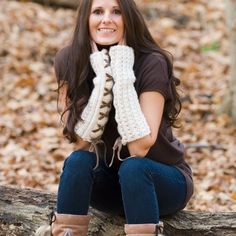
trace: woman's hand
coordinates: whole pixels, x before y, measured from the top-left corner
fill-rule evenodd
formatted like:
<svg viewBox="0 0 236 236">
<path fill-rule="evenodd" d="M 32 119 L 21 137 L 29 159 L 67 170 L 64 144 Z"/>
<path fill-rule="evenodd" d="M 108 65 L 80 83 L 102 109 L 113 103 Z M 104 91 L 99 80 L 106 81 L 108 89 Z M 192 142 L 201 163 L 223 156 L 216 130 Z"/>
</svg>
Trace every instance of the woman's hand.
<svg viewBox="0 0 236 236">
<path fill-rule="evenodd" d="M 143 113 L 142 112 L 134 85 L 136 78 L 133 69 L 135 54 L 134 56 L 134 51 L 131 47 L 124 45 L 125 41 L 123 38 L 118 45 L 111 47 L 109 52 L 111 60 L 111 67 L 113 78 L 115 83 L 113 87 L 113 94 L 114 96 L 113 103 L 116 111 L 115 118 L 118 125 L 118 131 L 122 139 L 122 144 L 124 145 L 135 140 L 142 138 L 150 134 L 150 128 Z"/>
<path fill-rule="evenodd" d="M 93 81 L 94 87 L 92 91 L 87 104 L 82 112 L 81 117 L 82 119 L 78 121 L 75 127 L 75 133 L 82 139 L 89 142 L 92 142 L 100 139 L 103 133 L 106 122 L 107 123 L 111 107 L 110 105 L 112 101 L 112 94 L 113 80 L 107 75 L 110 75 L 109 58 L 108 51 L 105 49 L 99 51 L 94 41 L 90 41 L 91 48 L 92 52 L 90 56 L 90 60 L 91 66 L 96 75 Z"/>
</svg>

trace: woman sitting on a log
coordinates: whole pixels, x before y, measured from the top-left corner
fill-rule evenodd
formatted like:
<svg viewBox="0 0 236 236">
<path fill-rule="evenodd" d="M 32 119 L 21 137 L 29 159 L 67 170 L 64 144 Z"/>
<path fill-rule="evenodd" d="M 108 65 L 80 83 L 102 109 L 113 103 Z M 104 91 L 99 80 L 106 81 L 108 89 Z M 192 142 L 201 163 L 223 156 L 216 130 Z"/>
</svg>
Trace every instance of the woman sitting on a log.
<svg viewBox="0 0 236 236">
<path fill-rule="evenodd" d="M 88 211 L 90 205 L 99 210 L 119 215 L 124 215 L 126 219 L 125 230 L 126 235 L 157 235 L 162 232 L 163 227 L 160 221 L 160 216 L 172 214 L 184 208 L 193 193 L 193 186 L 191 169 L 184 159 L 184 146 L 173 136 L 171 128 L 176 126 L 177 117 L 181 109 L 180 99 L 176 87 L 180 82 L 173 74 L 173 65 L 167 52 L 160 48 L 152 37 L 139 10 L 133 0 L 81 0 L 73 38 L 71 44 L 60 50 L 57 54 L 55 60 L 55 69 L 59 87 L 59 107 L 63 113 L 62 118 L 64 126 L 63 134 L 72 142 L 77 144 L 76 148 L 65 160 L 58 191 L 57 208 L 51 228 L 53 236 L 75 235 L 82 236 L 87 235 L 88 226 L 90 219 Z M 46 235 L 41 228 L 37 235 Z"/>
</svg>

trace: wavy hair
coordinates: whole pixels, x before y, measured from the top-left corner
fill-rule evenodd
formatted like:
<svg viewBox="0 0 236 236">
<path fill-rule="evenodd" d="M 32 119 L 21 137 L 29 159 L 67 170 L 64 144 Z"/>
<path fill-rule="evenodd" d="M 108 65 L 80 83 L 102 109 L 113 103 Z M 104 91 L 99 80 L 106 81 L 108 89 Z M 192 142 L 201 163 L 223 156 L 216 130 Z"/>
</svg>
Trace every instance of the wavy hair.
<svg viewBox="0 0 236 236">
<path fill-rule="evenodd" d="M 74 131 L 74 127 L 80 118 L 82 112 L 88 101 L 90 94 L 87 80 L 91 69 L 89 58 L 91 51 L 89 28 L 89 19 L 92 3 L 93 0 L 80 0 L 74 32 L 69 50 L 69 54 L 67 64 L 67 68 L 64 75 L 68 84 L 67 91 L 67 96 L 68 100 L 66 109 L 61 116 L 61 118 L 68 111 L 69 113 L 68 118 L 63 131 L 64 136 L 71 142 L 76 142 L 77 137 Z M 135 55 L 136 57 L 140 53 L 150 53 L 157 52 L 163 55 L 166 61 L 168 69 L 168 75 L 170 82 L 172 93 L 172 99 L 166 102 L 163 115 L 164 115 L 167 121 L 170 126 L 177 127 L 177 118 L 181 110 L 181 104 L 180 97 L 177 91 L 176 86 L 180 85 L 180 80 L 173 75 L 173 70 L 172 55 L 157 44 L 151 35 L 141 13 L 133 0 L 117 0 L 120 8 L 124 23 L 125 30 L 126 44 L 134 49 Z M 58 92 L 62 85 L 63 84 L 58 84 Z"/>
</svg>

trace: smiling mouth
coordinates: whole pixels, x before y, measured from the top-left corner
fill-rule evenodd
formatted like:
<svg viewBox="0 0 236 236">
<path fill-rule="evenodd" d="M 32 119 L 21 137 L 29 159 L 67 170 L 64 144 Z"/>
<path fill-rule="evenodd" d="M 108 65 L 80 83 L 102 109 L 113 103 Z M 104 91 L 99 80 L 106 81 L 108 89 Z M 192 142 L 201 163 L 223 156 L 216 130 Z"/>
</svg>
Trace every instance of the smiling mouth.
<svg viewBox="0 0 236 236">
<path fill-rule="evenodd" d="M 116 31 L 115 29 L 102 28 L 97 30 L 100 32 L 111 33 L 112 33 Z"/>
</svg>

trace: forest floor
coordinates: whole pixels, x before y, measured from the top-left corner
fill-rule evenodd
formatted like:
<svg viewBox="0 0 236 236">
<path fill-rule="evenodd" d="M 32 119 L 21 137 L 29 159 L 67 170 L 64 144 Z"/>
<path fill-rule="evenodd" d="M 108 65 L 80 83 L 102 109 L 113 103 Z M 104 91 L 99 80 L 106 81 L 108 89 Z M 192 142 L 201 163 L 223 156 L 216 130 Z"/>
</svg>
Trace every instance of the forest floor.
<svg viewBox="0 0 236 236">
<path fill-rule="evenodd" d="M 175 74 L 182 80 L 181 93 L 183 104 L 183 109 L 181 115 L 182 127 L 174 132 L 182 142 L 186 144 L 187 160 L 193 170 L 195 186 L 195 192 L 186 209 L 209 211 L 236 211 L 236 128 L 227 115 L 218 113 L 219 109 L 222 105 L 228 87 L 229 71 L 228 42 L 224 14 L 224 0 L 203 0 L 185 1 L 160 0 L 147 2 L 141 6 L 149 27 L 153 36 L 162 47 L 173 54 Z M 73 146 L 63 139 L 56 102 L 57 95 L 56 90 L 57 86 L 54 73 L 53 64 L 54 57 L 57 51 L 69 42 L 72 35 L 76 12 L 70 9 L 52 8 L 33 3 L 1 0 L 0 15 L 0 92 L 0 183 L 44 189 L 52 192 L 56 192 L 63 161 L 73 150 Z"/>
</svg>

